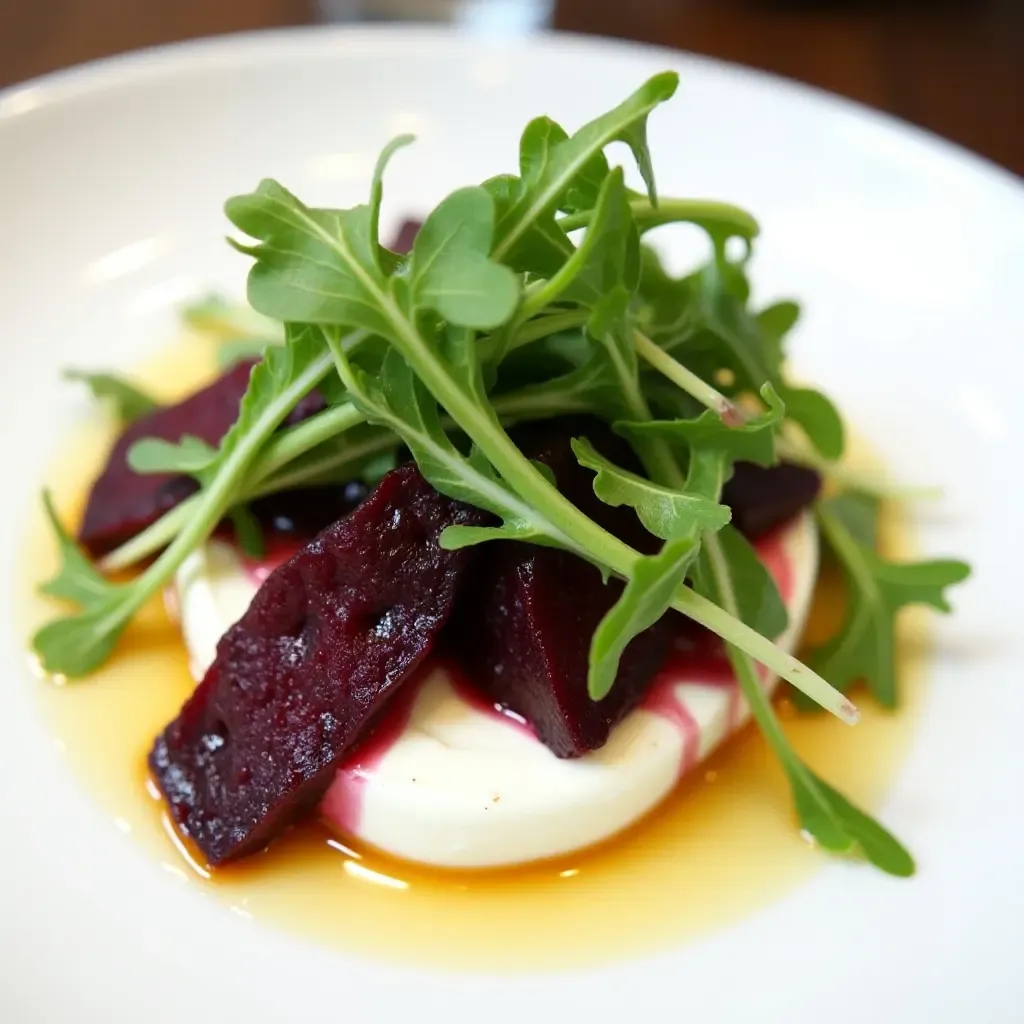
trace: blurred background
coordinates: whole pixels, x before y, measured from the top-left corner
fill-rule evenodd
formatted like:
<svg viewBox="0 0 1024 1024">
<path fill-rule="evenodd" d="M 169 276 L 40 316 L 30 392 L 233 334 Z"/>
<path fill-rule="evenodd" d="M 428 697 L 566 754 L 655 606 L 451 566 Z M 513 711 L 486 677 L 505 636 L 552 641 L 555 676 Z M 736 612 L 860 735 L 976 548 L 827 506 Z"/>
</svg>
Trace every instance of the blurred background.
<svg viewBox="0 0 1024 1024">
<path fill-rule="evenodd" d="M 646 41 L 723 58 L 786 75 L 853 98 L 933 130 L 984 155 L 1019 174 L 1024 174 L 1024 0 L 168 0 L 0 0 L 0 87 L 78 62 L 145 46 L 222 33 L 279 26 L 358 21 L 450 21 L 472 32 L 527 33 L 550 28 Z"/>
</svg>

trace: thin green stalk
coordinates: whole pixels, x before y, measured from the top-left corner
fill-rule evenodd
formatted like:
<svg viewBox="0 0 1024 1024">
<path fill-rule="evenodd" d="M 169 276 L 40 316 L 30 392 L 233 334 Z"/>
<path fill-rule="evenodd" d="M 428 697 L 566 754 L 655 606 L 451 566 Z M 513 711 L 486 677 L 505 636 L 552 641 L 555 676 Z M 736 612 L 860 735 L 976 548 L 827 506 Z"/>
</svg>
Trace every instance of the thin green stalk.
<svg viewBox="0 0 1024 1024">
<path fill-rule="evenodd" d="M 633 331 L 633 340 L 637 353 L 647 362 L 684 391 L 703 405 L 717 414 L 727 425 L 734 426 L 742 424 L 744 417 L 742 411 L 729 399 L 663 350 L 638 329 Z"/>
<path fill-rule="evenodd" d="M 536 317 L 520 326 L 510 339 L 505 354 L 546 337 L 583 326 L 588 318 L 588 312 L 575 309 Z"/>
<path fill-rule="evenodd" d="M 701 225 L 719 225 L 730 233 L 749 239 L 756 237 L 760 230 L 757 221 L 747 212 L 730 204 L 710 200 L 663 198 L 654 207 L 647 198 L 638 198 L 630 201 L 630 208 L 635 222 L 642 231 L 670 223 L 693 223 Z M 557 224 L 567 233 L 588 226 L 593 212 L 588 210 L 560 217 Z"/>
<path fill-rule="evenodd" d="M 233 496 L 267 438 L 300 400 L 322 380 L 332 365 L 326 354 L 316 360 L 277 397 L 272 406 L 273 414 L 264 414 L 265 424 L 263 429 L 244 432 L 236 448 L 231 452 L 209 486 L 200 493 L 194 514 L 188 517 L 182 530 L 151 566 L 128 586 L 125 599 L 121 600 L 107 618 L 97 624 L 97 632 L 102 635 L 123 625 L 167 582 L 189 555 L 213 530 L 231 505 Z"/>
</svg>

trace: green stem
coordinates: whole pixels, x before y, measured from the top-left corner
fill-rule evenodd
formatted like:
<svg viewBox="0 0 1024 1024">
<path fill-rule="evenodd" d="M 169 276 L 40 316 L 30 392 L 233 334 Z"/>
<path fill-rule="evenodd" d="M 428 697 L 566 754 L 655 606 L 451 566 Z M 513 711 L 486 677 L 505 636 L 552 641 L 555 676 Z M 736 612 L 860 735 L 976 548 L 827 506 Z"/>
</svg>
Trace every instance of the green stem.
<svg viewBox="0 0 1024 1024">
<path fill-rule="evenodd" d="M 201 492 L 194 513 L 185 522 L 183 529 L 150 567 L 127 587 L 125 599 L 119 602 L 108 617 L 97 625 L 97 632 L 103 634 L 119 628 L 131 618 L 173 575 L 193 550 L 206 539 L 228 510 L 244 476 L 267 439 L 294 408 L 330 371 L 331 361 L 327 352 L 316 359 L 287 387 L 278 395 L 260 417 L 259 426 L 243 433 L 236 448 L 229 454 L 209 486 Z"/>
<path fill-rule="evenodd" d="M 536 317 L 520 326 L 511 338 L 506 349 L 506 354 L 533 342 L 566 330 L 570 330 L 584 325 L 588 318 L 587 311 L 569 310 Z"/>
<path fill-rule="evenodd" d="M 752 662 L 756 654 L 748 649 L 744 650 L 727 639 L 727 652 L 755 720 L 778 757 L 788 770 L 793 760 L 792 751 L 767 697 L 762 689 Z M 718 535 L 708 532 L 703 536 L 703 543 L 711 568 L 721 608 L 736 618 L 739 613 L 738 601 Z M 848 699 L 837 694 L 840 699 L 832 712 L 850 724 L 855 724 L 859 716 L 854 706 Z M 713 608 L 719 607 L 710 602 Z"/>
<path fill-rule="evenodd" d="M 635 222 L 642 231 L 670 223 L 694 223 L 705 227 L 713 226 L 748 239 L 756 237 L 760 230 L 757 222 L 749 213 L 733 205 L 710 200 L 666 198 L 662 197 L 655 208 L 646 198 L 633 199 L 629 204 Z M 585 227 L 589 224 L 592 211 L 583 211 L 558 218 L 558 225 L 567 233 Z"/>
<path fill-rule="evenodd" d="M 663 350 L 638 329 L 633 331 L 633 342 L 637 352 L 646 362 L 707 408 L 715 412 L 729 426 L 740 426 L 744 419 L 742 411 L 729 399 Z"/>
</svg>

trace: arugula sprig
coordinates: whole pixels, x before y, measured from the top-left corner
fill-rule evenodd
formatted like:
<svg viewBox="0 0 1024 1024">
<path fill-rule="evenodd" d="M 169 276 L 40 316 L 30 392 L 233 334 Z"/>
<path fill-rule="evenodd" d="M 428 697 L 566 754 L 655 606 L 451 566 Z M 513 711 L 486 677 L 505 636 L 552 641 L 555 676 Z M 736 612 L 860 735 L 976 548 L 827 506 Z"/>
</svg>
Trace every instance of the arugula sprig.
<svg viewBox="0 0 1024 1024">
<path fill-rule="evenodd" d="M 273 350 L 254 368 L 236 423 L 223 440 L 216 457 L 217 471 L 203 491 L 193 516 L 157 560 L 135 580 L 117 584 L 105 581 L 71 542 L 48 507 L 60 544 L 61 566 L 57 576 L 44 587 L 44 591 L 78 604 L 79 611 L 46 624 L 34 635 L 33 646 L 47 672 L 72 677 L 86 675 L 107 659 L 130 619 L 159 591 L 193 550 L 208 537 L 230 506 L 240 483 L 263 445 L 301 399 L 325 377 L 332 367 L 330 356 L 310 329 L 292 329 L 287 344 Z"/>
<path fill-rule="evenodd" d="M 727 653 L 743 694 L 761 731 L 783 768 L 790 786 L 796 811 L 802 830 L 824 849 L 834 853 L 861 856 L 887 873 L 899 876 L 914 874 L 914 862 L 908 852 L 887 830 L 812 772 L 792 749 L 762 687 L 756 665 L 745 652 L 727 644 Z M 772 631 L 779 627 L 778 604 L 773 598 L 767 604 L 750 600 L 750 595 L 757 592 L 736 568 L 743 563 L 750 569 L 761 564 L 756 558 L 740 563 L 716 537 L 706 537 L 703 546 L 705 557 L 697 579 L 697 588 L 734 614 L 742 615 L 756 628 Z M 767 574 L 761 566 L 760 573 Z"/>
<path fill-rule="evenodd" d="M 137 385 L 123 377 L 110 373 L 69 369 L 63 372 L 64 379 L 86 383 L 95 398 L 99 400 L 110 400 L 122 424 L 127 425 L 159 407 L 159 403 Z"/>
<path fill-rule="evenodd" d="M 908 605 L 926 605 L 943 612 L 950 611 L 945 589 L 967 579 L 970 570 L 965 562 L 945 559 L 899 563 L 882 558 L 876 551 L 877 502 L 863 495 L 845 494 L 818 504 L 817 515 L 826 541 L 842 567 L 847 587 L 847 609 L 842 627 L 830 641 L 813 652 L 811 661 L 844 690 L 863 680 L 883 707 L 895 708 L 899 702 L 895 665 L 896 646 L 895 629 L 898 612 Z"/>
</svg>

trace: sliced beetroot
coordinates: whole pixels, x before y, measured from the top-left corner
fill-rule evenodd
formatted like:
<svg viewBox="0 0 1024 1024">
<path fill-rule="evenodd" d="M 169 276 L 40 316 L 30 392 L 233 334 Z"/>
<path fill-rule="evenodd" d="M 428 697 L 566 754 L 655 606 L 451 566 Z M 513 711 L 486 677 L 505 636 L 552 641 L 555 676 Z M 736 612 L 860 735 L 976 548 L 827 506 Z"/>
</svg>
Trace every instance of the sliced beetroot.
<svg viewBox="0 0 1024 1024">
<path fill-rule="evenodd" d="M 79 533 L 79 541 L 94 558 L 105 554 L 136 535 L 197 490 L 197 484 L 192 478 L 180 475 L 135 473 L 128 464 L 127 455 L 134 442 L 145 437 L 155 437 L 177 443 L 186 434 L 196 436 L 211 445 L 216 446 L 235 421 L 255 360 L 248 360 L 238 364 L 211 384 L 178 404 L 160 408 L 132 423 L 122 434 L 113 448 L 105 468 L 92 487 Z M 315 391 L 294 409 L 287 422 L 295 423 L 324 408 L 322 399 Z"/>
<path fill-rule="evenodd" d="M 483 523 L 482 513 L 438 495 L 411 464 L 390 472 L 356 511 L 332 526 L 268 577 L 243 617 L 221 639 L 214 664 L 179 715 L 155 741 L 149 764 L 177 822 L 214 865 L 260 850 L 321 798 L 346 751 L 370 730 L 383 709 L 420 664 L 449 616 L 472 553 L 442 551 L 437 540 L 446 525 Z"/>
<path fill-rule="evenodd" d="M 768 469 L 751 463 L 737 462 L 733 476 L 723 488 L 722 502 L 731 508 L 733 525 L 750 540 L 755 540 L 791 519 L 815 500 L 820 492 L 821 478 L 814 471 L 788 463 L 782 463 Z"/>
<path fill-rule="evenodd" d="M 577 756 L 604 745 L 612 728 L 642 700 L 649 683 L 667 653 L 678 617 L 672 613 L 632 640 L 623 653 L 614 687 L 604 699 L 594 703 L 586 692 L 590 640 L 601 619 L 622 593 L 621 582 L 603 583 L 599 570 L 568 552 L 528 544 L 505 542 L 489 545 L 477 565 L 473 586 L 463 599 L 454 639 L 472 680 L 494 701 L 529 720 L 541 740 L 559 757 Z M 592 491 L 593 474 L 577 465 L 569 444 L 571 437 L 585 435 L 606 456 L 624 467 L 634 463 L 628 446 L 595 421 L 569 421 L 553 432 L 549 424 L 516 433 L 523 452 L 552 468 L 560 490 L 584 512 L 622 540 L 648 553 L 661 543 L 645 531 L 630 508 L 613 508 L 599 501 Z"/>
</svg>

